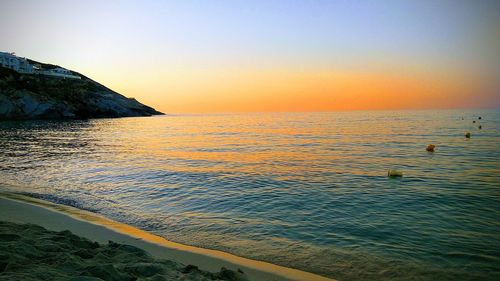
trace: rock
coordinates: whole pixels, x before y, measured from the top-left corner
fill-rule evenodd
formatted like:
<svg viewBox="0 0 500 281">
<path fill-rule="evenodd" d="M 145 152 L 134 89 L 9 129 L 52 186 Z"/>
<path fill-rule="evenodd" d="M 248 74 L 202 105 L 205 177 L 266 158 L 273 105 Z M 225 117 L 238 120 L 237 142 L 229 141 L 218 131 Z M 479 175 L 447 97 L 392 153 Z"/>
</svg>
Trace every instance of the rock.
<svg viewBox="0 0 500 281">
<path fill-rule="evenodd" d="M 466 138 L 470 138 L 471 137 L 471 133 L 470 132 L 466 132 L 465 135 Z"/>
<path fill-rule="evenodd" d="M 186 266 L 186 267 L 182 269 L 182 273 L 198 272 L 200 271 L 198 267 L 194 265 L 189 264 L 189 265 Z"/>
<path fill-rule="evenodd" d="M 434 152 L 435 146 L 436 145 L 430 144 L 429 144 L 426 149 L 428 152 Z"/>
<path fill-rule="evenodd" d="M 477 118 L 480 120 L 483 118 L 480 116 Z"/>
<path fill-rule="evenodd" d="M 476 123 L 475 119 L 474 121 L 473 119 L 473 123 Z"/>
<path fill-rule="evenodd" d="M 480 125 L 479 124 L 478 129 L 482 129 L 482 125 Z"/>
<path fill-rule="evenodd" d="M 220 271 L 217 275 L 217 278 L 228 281 L 248 281 L 247 277 L 241 269 L 237 269 L 237 271 L 230 270 L 224 267 L 222 267 Z"/>
<path fill-rule="evenodd" d="M 82 79 L 65 79 L 34 74 L 22 74 L 7 68 L 0 67 L 0 120 L 56 119 L 72 119 L 105 118 L 162 115 L 162 113 L 131 98 L 125 97 L 82 75 Z"/>
</svg>

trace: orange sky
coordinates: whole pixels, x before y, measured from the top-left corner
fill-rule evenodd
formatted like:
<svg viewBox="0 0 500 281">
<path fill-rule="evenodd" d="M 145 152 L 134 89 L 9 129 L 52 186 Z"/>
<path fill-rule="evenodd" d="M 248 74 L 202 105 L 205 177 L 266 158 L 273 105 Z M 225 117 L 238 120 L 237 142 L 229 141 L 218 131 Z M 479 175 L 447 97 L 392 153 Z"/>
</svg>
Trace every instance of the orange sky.
<svg viewBox="0 0 500 281">
<path fill-rule="evenodd" d="M 102 79 L 107 79 L 110 87 L 129 96 L 136 97 L 146 104 L 153 105 L 166 112 L 212 113 L 216 112 L 295 111 L 322 111 L 345 110 L 385 109 L 459 108 L 483 107 L 495 96 L 490 96 L 481 90 L 488 86 L 481 82 L 480 78 L 452 72 L 437 73 L 393 72 L 389 71 L 367 72 L 331 71 L 315 72 L 310 71 L 294 72 L 286 70 L 251 71 L 180 71 L 174 72 L 166 70 L 155 75 L 140 76 L 135 73 L 117 73 L 116 77 L 104 73 Z"/>
<path fill-rule="evenodd" d="M 39 61 L 56 64 L 79 72 L 126 96 L 134 98 L 165 113 L 193 113 L 259 111 L 325 111 L 336 110 L 500 107 L 500 1 L 490 0 L 478 1 L 434 0 L 412 1 L 393 0 L 381 1 L 215 1 L 124 1 L 4 0 L 0 5 L 0 25 L 1 51 L 10 51 Z"/>
</svg>

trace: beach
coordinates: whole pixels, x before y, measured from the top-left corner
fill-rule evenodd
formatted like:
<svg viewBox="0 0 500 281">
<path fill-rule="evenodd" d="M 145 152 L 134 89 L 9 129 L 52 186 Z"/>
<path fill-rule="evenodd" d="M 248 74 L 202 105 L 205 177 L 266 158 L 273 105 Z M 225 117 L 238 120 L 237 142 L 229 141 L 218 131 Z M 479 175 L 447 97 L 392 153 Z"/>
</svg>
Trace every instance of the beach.
<svg viewBox="0 0 500 281">
<path fill-rule="evenodd" d="M 178 1 L 122 1 L 0 0 L 0 180 L 0 281 L 64 280 L 77 281 L 116 280 L 351 281 L 366 280 L 389 281 L 500 281 L 500 39 L 500 0 L 470 1 L 439 0 L 407 1 Z"/>
<path fill-rule="evenodd" d="M 21 252 L 26 260 L 35 259 L 36 255 L 29 249 L 34 247 L 33 243 L 37 243 L 37 249 L 54 249 L 54 240 L 65 236 L 68 244 L 60 246 L 65 249 L 84 244 L 83 249 L 73 249 L 73 254 L 68 251 L 57 249 L 59 254 L 73 261 L 80 258 L 75 253 L 85 251 L 114 251 L 112 259 L 104 259 L 109 264 L 102 264 L 102 258 L 89 261 L 85 273 L 109 280 L 127 280 L 128 276 L 116 269 L 121 268 L 136 275 L 140 280 L 200 280 L 269 280 L 276 281 L 297 280 L 326 281 L 331 279 L 301 271 L 238 257 L 223 252 L 181 245 L 130 226 L 113 221 L 89 212 L 12 193 L 1 193 L 0 198 L 1 245 L 16 240 L 21 232 L 24 244 L 15 244 L 25 248 Z M 15 277 L 8 275 L 7 270 L 0 275 L 0 279 L 6 277 L 21 280 L 32 268 L 26 267 Z M 57 268 L 44 268 L 44 272 L 53 272 Z M 41 240 L 35 235 L 40 235 L 50 239 Z M 65 267 L 58 266 L 57 270 L 64 271 Z M 83 279 L 71 279 L 74 280 L 101 280 L 99 279 Z M 157 276 L 156 279 L 141 279 Z"/>
</svg>

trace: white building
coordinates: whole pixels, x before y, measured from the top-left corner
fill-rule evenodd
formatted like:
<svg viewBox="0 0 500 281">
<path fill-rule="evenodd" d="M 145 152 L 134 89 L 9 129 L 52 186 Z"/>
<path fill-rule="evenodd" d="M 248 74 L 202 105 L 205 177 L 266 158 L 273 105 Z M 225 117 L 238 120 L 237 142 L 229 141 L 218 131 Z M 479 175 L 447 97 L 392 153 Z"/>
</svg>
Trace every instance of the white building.
<svg viewBox="0 0 500 281">
<path fill-rule="evenodd" d="M 73 74 L 72 72 L 66 69 L 59 67 L 47 70 L 43 69 L 40 65 L 36 66 L 30 64 L 26 58 L 17 57 L 14 53 L 0 52 L 0 66 L 12 69 L 20 73 L 33 74 L 38 74 L 50 76 L 54 76 L 64 78 L 77 79 L 81 79 L 81 77 Z"/>
<path fill-rule="evenodd" d="M 26 73 L 30 74 L 34 73 L 34 69 L 32 65 L 28 62 L 26 58 L 17 57 L 12 53 L 0 52 L 0 65 L 4 67 L 9 68 L 21 73 Z"/>
<path fill-rule="evenodd" d="M 43 75 L 54 76 L 64 78 L 77 79 L 81 79 L 81 77 L 73 74 L 71 71 L 60 67 L 58 67 L 53 69 L 47 70 L 40 70 L 35 73 L 38 73 Z"/>
</svg>

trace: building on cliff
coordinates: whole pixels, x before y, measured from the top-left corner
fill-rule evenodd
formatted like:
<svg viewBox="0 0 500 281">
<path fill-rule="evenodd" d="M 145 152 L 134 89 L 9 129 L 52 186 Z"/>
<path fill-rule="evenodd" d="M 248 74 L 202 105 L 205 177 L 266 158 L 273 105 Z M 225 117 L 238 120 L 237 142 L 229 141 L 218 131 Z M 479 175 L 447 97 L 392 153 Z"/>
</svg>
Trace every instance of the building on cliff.
<svg viewBox="0 0 500 281">
<path fill-rule="evenodd" d="M 15 55 L 15 53 L 0 52 L 0 66 L 12 69 L 20 73 L 29 74 L 36 74 L 49 76 L 53 76 L 62 78 L 77 79 L 81 79 L 81 76 L 75 75 L 69 70 L 59 67 L 48 69 L 44 69 L 40 64 L 34 65 L 30 64 L 26 58 L 19 57 Z"/>
<path fill-rule="evenodd" d="M 4 67 L 12 69 L 20 73 L 22 73 L 33 74 L 35 71 L 33 67 L 28 61 L 26 58 L 17 57 L 14 53 L 12 53 L 0 52 L 0 65 Z"/>
<path fill-rule="evenodd" d="M 39 69 L 41 70 L 37 70 L 34 72 L 42 75 L 53 76 L 64 78 L 77 79 L 81 79 L 81 77 L 73 74 L 72 72 L 66 69 L 60 67 L 56 67 L 58 68 L 55 68 L 47 70 Z"/>
</svg>

